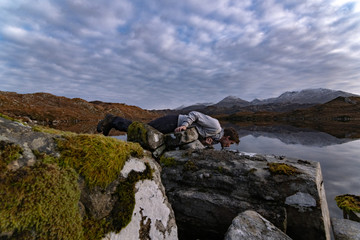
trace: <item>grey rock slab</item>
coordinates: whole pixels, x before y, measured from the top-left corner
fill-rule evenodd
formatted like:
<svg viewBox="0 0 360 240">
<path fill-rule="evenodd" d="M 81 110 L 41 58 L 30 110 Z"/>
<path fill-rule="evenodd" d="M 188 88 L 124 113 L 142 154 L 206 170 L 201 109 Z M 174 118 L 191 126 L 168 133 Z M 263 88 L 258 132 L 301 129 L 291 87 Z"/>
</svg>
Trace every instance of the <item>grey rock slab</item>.
<svg viewBox="0 0 360 240">
<path fill-rule="evenodd" d="M 252 240 L 290 240 L 292 239 L 279 229 L 266 219 L 256 212 L 251 210 L 248 210 L 238 215 L 235 219 L 233 219 L 232 223 L 227 232 L 225 236 L 224 240 L 237 240 L 241 239 Z"/>
</svg>

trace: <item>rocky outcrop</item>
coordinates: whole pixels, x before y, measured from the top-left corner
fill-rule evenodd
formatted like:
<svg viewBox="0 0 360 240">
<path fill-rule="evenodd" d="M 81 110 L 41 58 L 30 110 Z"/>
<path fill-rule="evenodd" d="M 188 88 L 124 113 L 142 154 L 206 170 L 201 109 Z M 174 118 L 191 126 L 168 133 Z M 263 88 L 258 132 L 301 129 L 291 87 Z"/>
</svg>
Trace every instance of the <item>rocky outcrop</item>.
<svg viewBox="0 0 360 240">
<path fill-rule="evenodd" d="M 238 215 L 235 219 L 234 219 L 225 236 L 224 240 L 236 240 L 240 239 L 255 240 L 291 240 L 291 238 L 277 228 L 270 222 L 264 218 L 256 212 L 251 210 L 248 210 Z"/>
<path fill-rule="evenodd" d="M 223 239 L 224 235 L 234 218 L 240 213 L 247 210 L 254 210 L 260 214 L 293 239 L 330 239 L 330 221 L 320 167 L 319 163 L 275 156 L 243 155 L 234 152 L 210 150 L 197 150 L 193 151 L 174 151 L 166 152 L 162 158 L 162 181 L 166 189 L 167 195 L 174 209 L 179 230 L 179 239 Z"/>
<path fill-rule="evenodd" d="M 96 135 L 82 135 L 67 133 L 41 128 L 34 128 L 0 117 L 0 239 L 155 239 L 174 240 L 178 239 L 174 213 L 167 199 L 160 177 L 160 165 L 137 144 L 125 142 L 113 138 Z"/>
<path fill-rule="evenodd" d="M 154 128 L 146 124 L 139 122 L 133 122 L 128 129 L 127 136 L 127 140 L 132 142 L 136 142 L 140 144 L 143 148 L 148 150 L 152 152 L 153 157 L 158 159 L 165 151 L 173 150 L 178 149 L 203 149 L 205 148 L 202 144 L 198 139 L 198 133 L 195 127 L 191 127 L 182 132 L 166 134 L 165 135 L 160 132 Z"/>
</svg>

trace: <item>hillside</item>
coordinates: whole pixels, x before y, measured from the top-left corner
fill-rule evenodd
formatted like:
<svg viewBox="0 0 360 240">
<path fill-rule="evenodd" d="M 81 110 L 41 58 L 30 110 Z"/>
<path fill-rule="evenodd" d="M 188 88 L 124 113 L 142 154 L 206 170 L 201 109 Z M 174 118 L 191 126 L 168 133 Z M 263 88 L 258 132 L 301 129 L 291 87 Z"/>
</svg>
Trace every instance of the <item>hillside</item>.
<svg viewBox="0 0 360 240">
<path fill-rule="evenodd" d="M 284 124 L 298 127 L 315 129 L 324 132 L 328 133 L 339 138 L 360 138 L 360 97 L 340 97 L 323 104 L 319 104 L 308 108 L 285 112 L 239 112 L 229 115 L 218 115 L 217 118 L 224 120 L 234 122 L 238 125 L 246 126 L 253 125 L 257 125 L 262 126 Z"/>
<path fill-rule="evenodd" d="M 0 113 L 31 123 L 35 123 L 56 128 L 62 130 L 71 131 L 79 133 L 94 133 L 96 128 L 97 122 L 109 113 L 137 121 L 148 121 L 160 116 L 160 113 L 152 111 L 144 110 L 135 106 L 131 106 L 119 103 L 106 103 L 98 101 L 88 102 L 79 98 L 69 98 L 56 96 L 48 93 L 20 94 L 13 92 L 6 92 L 0 91 Z"/>
</svg>

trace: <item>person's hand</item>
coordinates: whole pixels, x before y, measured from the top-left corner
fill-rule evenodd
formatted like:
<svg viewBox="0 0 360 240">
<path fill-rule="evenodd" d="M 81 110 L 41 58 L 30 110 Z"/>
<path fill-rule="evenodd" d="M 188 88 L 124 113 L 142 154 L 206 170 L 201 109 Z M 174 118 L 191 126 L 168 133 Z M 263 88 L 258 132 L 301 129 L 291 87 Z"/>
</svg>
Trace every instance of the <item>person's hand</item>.
<svg viewBox="0 0 360 240">
<path fill-rule="evenodd" d="M 175 132 L 179 132 L 184 131 L 188 128 L 185 126 L 180 126 L 176 128 L 175 131 Z"/>
<path fill-rule="evenodd" d="M 211 145 L 213 143 L 213 139 L 211 137 L 207 137 L 205 140 L 205 142 L 207 145 Z"/>
</svg>

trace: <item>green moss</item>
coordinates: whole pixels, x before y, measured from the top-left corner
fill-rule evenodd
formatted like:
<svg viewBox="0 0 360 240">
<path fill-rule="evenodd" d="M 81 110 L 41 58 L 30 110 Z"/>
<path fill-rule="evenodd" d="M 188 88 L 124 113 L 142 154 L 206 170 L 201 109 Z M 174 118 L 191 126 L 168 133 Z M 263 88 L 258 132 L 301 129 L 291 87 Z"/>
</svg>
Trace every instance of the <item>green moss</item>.
<svg viewBox="0 0 360 240">
<path fill-rule="evenodd" d="M 8 120 L 15 121 L 15 119 L 8 116 L 4 114 L 0 113 L 0 117 Z"/>
<path fill-rule="evenodd" d="M 32 130 L 36 132 L 42 132 L 52 134 L 64 136 L 65 135 L 76 135 L 76 133 L 65 131 L 63 131 L 48 127 L 44 126 L 37 125 L 32 127 Z"/>
<path fill-rule="evenodd" d="M 174 166 L 177 164 L 175 160 L 175 158 L 171 157 L 166 157 L 163 155 L 161 156 L 159 161 L 160 161 L 161 166 L 165 167 L 169 167 Z"/>
<path fill-rule="evenodd" d="M 135 185 L 138 181 L 146 179 L 152 179 L 153 171 L 147 162 L 146 164 L 146 170 L 142 173 L 131 171 L 125 181 L 121 182 L 117 189 L 117 193 L 119 200 L 114 207 L 112 212 L 113 220 L 112 224 L 113 228 L 118 233 L 123 227 L 127 226 L 131 219 L 135 204 Z"/>
<path fill-rule="evenodd" d="M 9 171 L 0 176 L 0 232 L 14 232 L 13 236 L 20 236 L 35 235 L 37 239 L 83 239 L 83 233 L 81 223 L 81 217 L 79 213 L 78 202 L 80 198 L 80 192 L 77 182 L 78 176 L 74 170 L 68 168 L 60 169 L 57 165 L 41 163 L 37 163 L 35 166 L 22 168 L 14 172 Z"/>
<path fill-rule="evenodd" d="M 355 212 L 359 212 L 360 214 L 360 196 L 345 194 L 346 195 L 342 195 L 336 196 L 335 200 L 339 208 L 345 211 L 346 212 L 354 211 Z"/>
<path fill-rule="evenodd" d="M 84 239 L 99 240 L 103 239 L 110 230 L 111 226 L 109 222 L 105 219 L 103 219 L 97 220 L 91 217 L 85 216 L 82 223 L 84 235 Z"/>
<path fill-rule="evenodd" d="M 274 174 L 287 175 L 289 176 L 290 175 L 298 174 L 299 172 L 296 168 L 291 166 L 284 163 L 268 163 L 269 168 L 270 172 Z"/>
<path fill-rule="evenodd" d="M 141 157 L 143 156 L 143 150 L 140 145 L 136 143 L 126 142 L 112 138 L 106 137 L 99 135 L 93 135 L 83 134 L 79 135 L 64 136 L 64 139 L 58 140 L 57 139 L 58 147 L 61 153 L 60 161 L 60 165 L 65 166 L 69 166 L 75 169 L 85 180 L 89 186 L 99 186 L 106 187 L 117 178 L 126 161 L 130 156 Z"/>
<path fill-rule="evenodd" d="M 33 153 L 38 160 L 44 163 L 53 164 L 57 164 L 59 161 L 59 159 L 55 157 L 42 152 L 40 152 L 37 150 L 32 150 Z"/>
<path fill-rule="evenodd" d="M 198 168 L 195 163 L 194 161 L 190 160 L 188 161 L 184 164 L 184 169 L 188 171 L 197 171 L 198 169 Z"/>
<path fill-rule="evenodd" d="M 13 143 L 9 143 L 4 141 L 0 141 L 0 173 L 6 171 L 6 166 L 10 163 L 18 159 L 21 155 L 23 151 L 21 147 L 20 146 Z"/>
<path fill-rule="evenodd" d="M 127 134 L 128 138 L 128 141 L 131 141 L 138 142 L 143 145 L 147 143 L 147 130 L 144 125 L 143 123 L 138 122 L 134 121 L 128 128 Z"/>
</svg>

